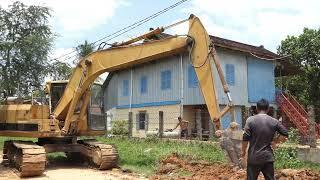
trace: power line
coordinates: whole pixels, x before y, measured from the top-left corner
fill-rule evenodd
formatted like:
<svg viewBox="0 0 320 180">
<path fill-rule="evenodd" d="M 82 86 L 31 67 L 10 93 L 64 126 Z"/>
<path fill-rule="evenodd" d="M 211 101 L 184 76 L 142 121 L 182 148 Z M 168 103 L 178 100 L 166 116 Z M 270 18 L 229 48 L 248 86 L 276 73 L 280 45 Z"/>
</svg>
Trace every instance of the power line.
<svg viewBox="0 0 320 180">
<path fill-rule="evenodd" d="M 145 18 L 130 25 L 113 33 L 98 40 L 92 43 L 93 44 L 94 44 L 108 38 L 121 32 L 122 31 L 126 31 L 122 33 L 121 34 L 116 36 L 117 37 L 145 23 L 166 12 L 174 8 L 187 1 L 189 0 L 182 0 L 172 5 L 157 12 Z M 107 40 L 105 41 L 108 41 L 112 39 L 114 39 L 114 37 Z"/>
<path fill-rule="evenodd" d="M 105 40 L 105 43 L 128 32 L 134 29 L 151 20 L 168 11 L 180 5 L 189 0 L 181 0 L 174 4 L 159 11 L 130 25 L 106 36 L 95 41 L 89 44 L 92 45 L 93 45 L 101 41 Z M 62 55 L 57 58 L 50 59 L 49 62 L 55 61 L 59 61 L 58 59 L 62 58 L 66 56 L 76 52 L 76 50 L 74 50 L 70 52 Z M 72 58 L 76 56 L 77 55 L 74 55 L 70 57 L 63 60 L 65 61 Z M 106 40 L 105 39 L 108 39 Z"/>
</svg>

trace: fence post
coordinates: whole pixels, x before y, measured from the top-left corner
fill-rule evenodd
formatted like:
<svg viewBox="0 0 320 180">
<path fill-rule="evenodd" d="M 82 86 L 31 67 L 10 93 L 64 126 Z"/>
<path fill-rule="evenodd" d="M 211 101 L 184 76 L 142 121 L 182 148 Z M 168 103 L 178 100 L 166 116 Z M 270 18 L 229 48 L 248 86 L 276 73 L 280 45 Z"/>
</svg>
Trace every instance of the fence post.
<svg viewBox="0 0 320 180">
<path fill-rule="evenodd" d="M 131 138 L 132 136 L 133 123 L 133 119 L 132 114 L 133 116 L 132 112 L 129 112 L 128 117 L 128 137 Z"/>
<path fill-rule="evenodd" d="M 159 138 L 162 138 L 163 136 L 164 124 L 163 115 L 163 111 L 159 111 Z"/>
<path fill-rule="evenodd" d="M 105 120 L 104 118 L 105 122 L 105 136 L 107 137 L 109 133 L 108 128 L 108 115 L 106 112 L 104 115 Z"/>
<path fill-rule="evenodd" d="M 316 148 L 316 138 L 315 119 L 314 107 L 312 105 L 308 107 L 309 127 L 309 143 L 310 147 L 315 148 Z"/>
<path fill-rule="evenodd" d="M 197 135 L 200 140 L 202 140 L 202 126 L 201 113 L 201 109 L 196 109 L 196 123 L 197 131 Z"/>
</svg>

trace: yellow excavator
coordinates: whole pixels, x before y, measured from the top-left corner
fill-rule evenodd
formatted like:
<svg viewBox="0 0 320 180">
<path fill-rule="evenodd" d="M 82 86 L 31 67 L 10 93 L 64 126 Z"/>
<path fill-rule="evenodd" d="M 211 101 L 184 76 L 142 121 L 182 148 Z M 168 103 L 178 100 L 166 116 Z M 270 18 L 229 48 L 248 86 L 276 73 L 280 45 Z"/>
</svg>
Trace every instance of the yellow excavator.
<svg viewBox="0 0 320 180">
<path fill-rule="evenodd" d="M 198 78 L 200 87 L 211 118 L 214 122 L 216 130 L 220 128 L 220 118 L 226 113 L 232 109 L 232 103 L 230 95 L 214 46 L 200 20 L 196 16 L 192 15 L 185 21 L 189 21 L 189 31 L 187 35 L 178 35 L 156 40 L 152 38 L 172 26 L 158 28 L 138 37 L 128 41 L 114 44 L 110 48 L 96 51 L 81 59 L 73 71 L 73 73 L 67 82 L 48 82 L 46 85 L 46 91 L 49 98 L 48 104 L 41 104 L 32 102 L 28 103 L 14 99 L 8 98 L 4 105 L 0 105 L 0 136 L 23 137 L 28 137 L 37 138 L 38 142 L 10 140 L 4 143 L 3 154 L 3 158 L 4 162 L 14 166 L 19 170 L 21 177 L 36 176 L 41 175 L 45 169 L 46 161 L 46 153 L 57 152 L 65 152 L 67 156 L 76 157 L 84 157 L 95 167 L 102 170 L 112 168 L 117 166 L 118 156 L 117 150 L 114 146 L 105 144 L 94 140 L 77 140 L 77 137 L 84 136 L 96 136 L 105 134 L 104 128 L 100 128 L 98 124 L 104 124 L 104 119 L 90 116 L 88 109 L 89 107 L 92 87 L 96 78 L 103 73 L 116 71 L 138 65 L 147 62 L 178 54 L 189 52 Z M 224 90 L 229 100 L 229 105 L 221 111 L 218 104 L 213 75 L 212 67 L 210 62 L 213 62 L 217 68 Z"/>
</svg>

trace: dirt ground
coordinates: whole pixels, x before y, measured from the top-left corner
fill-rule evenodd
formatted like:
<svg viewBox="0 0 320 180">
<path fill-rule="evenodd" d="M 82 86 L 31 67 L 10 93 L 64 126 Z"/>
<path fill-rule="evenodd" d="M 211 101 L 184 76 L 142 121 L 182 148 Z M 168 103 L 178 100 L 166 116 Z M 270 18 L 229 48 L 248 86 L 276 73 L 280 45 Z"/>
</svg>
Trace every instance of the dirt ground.
<svg viewBox="0 0 320 180">
<path fill-rule="evenodd" d="M 161 165 L 156 174 L 150 177 L 151 180 L 173 179 L 196 180 L 237 180 L 245 179 L 246 175 L 246 172 L 230 166 L 221 164 L 212 164 L 202 161 L 184 160 L 174 153 L 172 155 L 162 160 Z M 100 180 L 115 180 L 122 179 L 126 180 L 149 179 L 140 175 L 123 171 L 119 169 L 115 169 L 106 171 L 101 171 L 88 168 L 86 164 L 73 164 L 67 161 L 59 161 L 57 162 L 50 162 L 47 166 L 46 170 L 42 176 L 34 178 L 26 178 L 24 179 L 43 180 L 51 179 L 50 180 L 70 179 L 85 180 L 89 179 Z M 310 170 L 299 170 L 285 169 L 276 172 L 276 178 L 280 180 L 316 180 L 320 179 L 320 172 L 317 173 Z M 20 179 L 13 168 L 6 167 L 1 164 L 0 167 L 0 179 L 9 179 L 11 180 Z M 261 175 L 258 180 L 264 179 Z"/>
<path fill-rule="evenodd" d="M 162 160 L 161 165 L 156 175 L 149 178 L 153 180 L 168 179 L 203 180 L 231 180 L 246 179 L 246 173 L 244 170 L 240 170 L 236 168 L 233 168 L 227 165 L 217 164 L 209 164 L 205 162 L 197 162 L 190 160 L 187 161 L 180 158 L 175 153 L 167 158 Z M 276 172 L 276 179 L 283 180 L 316 180 L 320 179 L 320 173 L 316 173 L 310 170 L 299 170 L 285 169 Z M 265 179 L 261 176 L 259 176 L 259 179 Z"/>
<path fill-rule="evenodd" d="M 59 180 L 63 179 L 70 180 L 74 179 L 79 180 L 87 180 L 91 179 L 96 180 L 127 180 L 148 179 L 144 177 L 137 174 L 125 172 L 119 169 L 108 170 L 106 171 L 101 171 L 93 169 L 88 168 L 87 165 L 75 164 L 68 162 L 64 162 L 58 161 L 60 162 L 49 162 L 43 175 L 39 177 L 31 178 L 24 178 L 22 179 L 39 180 Z M 13 180 L 20 179 L 16 172 L 13 168 L 6 167 L 0 164 L 0 179 L 9 180 Z M 0 154 L 0 162 L 2 162 L 2 154 Z"/>
</svg>

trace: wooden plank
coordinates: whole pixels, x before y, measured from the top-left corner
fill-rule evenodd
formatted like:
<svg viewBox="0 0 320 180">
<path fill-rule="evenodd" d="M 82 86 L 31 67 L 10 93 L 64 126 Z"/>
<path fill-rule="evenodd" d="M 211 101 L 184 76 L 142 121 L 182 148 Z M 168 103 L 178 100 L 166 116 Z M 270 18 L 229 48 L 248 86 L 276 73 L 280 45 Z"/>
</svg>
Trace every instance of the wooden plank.
<svg viewBox="0 0 320 180">
<path fill-rule="evenodd" d="M 40 162 L 44 162 L 46 161 L 46 157 L 45 154 L 41 154 L 37 155 L 30 155 L 32 156 L 28 155 L 23 155 L 23 163 L 34 163 L 32 162 L 36 163 Z"/>
<path fill-rule="evenodd" d="M 30 155 L 39 154 L 45 154 L 46 153 L 44 148 L 39 149 L 35 149 L 31 148 L 29 149 L 23 149 L 23 154 L 32 154 Z"/>
</svg>

